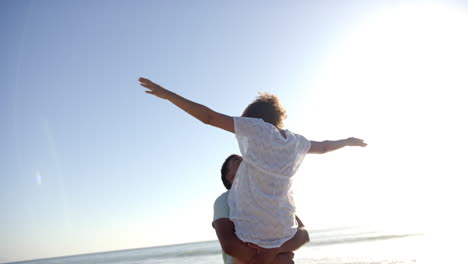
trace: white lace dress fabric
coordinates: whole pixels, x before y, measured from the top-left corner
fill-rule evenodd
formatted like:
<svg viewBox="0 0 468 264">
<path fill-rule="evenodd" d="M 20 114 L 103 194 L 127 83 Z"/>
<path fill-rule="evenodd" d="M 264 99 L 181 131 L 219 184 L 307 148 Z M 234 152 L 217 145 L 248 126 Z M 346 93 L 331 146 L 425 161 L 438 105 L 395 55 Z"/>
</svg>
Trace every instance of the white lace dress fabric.
<svg viewBox="0 0 468 264">
<path fill-rule="evenodd" d="M 250 242 L 265 248 L 273 248 L 278 247 L 295 235 L 297 228 L 297 223 L 295 219 L 295 206 L 291 189 L 292 177 L 302 162 L 310 146 L 310 142 L 304 137 L 286 130 L 286 138 L 282 136 L 277 128 L 261 119 L 241 117 L 234 117 L 235 132 L 243 159 L 232 185 L 229 197 L 230 219 L 234 222 L 237 236 L 244 242 Z"/>
</svg>

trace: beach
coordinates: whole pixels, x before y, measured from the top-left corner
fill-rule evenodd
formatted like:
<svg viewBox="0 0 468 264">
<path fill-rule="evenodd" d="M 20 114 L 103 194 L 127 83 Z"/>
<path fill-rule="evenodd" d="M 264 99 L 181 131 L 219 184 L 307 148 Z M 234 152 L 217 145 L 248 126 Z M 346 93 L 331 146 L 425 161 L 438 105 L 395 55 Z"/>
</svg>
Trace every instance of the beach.
<svg viewBox="0 0 468 264">
<path fill-rule="evenodd" d="M 295 263 L 303 264 L 382 264 L 397 263 L 401 264 L 416 263 L 425 263 L 423 252 L 426 236 L 420 233 L 402 232 L 387 232 L 371 228 L 351 227 L 342 227 L 329 229 L 309 230 L 310 241 L 295 253 Z M 161 263 L 172 264 L 178 263 L 211 264 L 222 263 L 221 250 L 218 241 L 205 241 L 192 243 L 115 251 L 47 259 L 26 261 L 14 263 L 29 264 L 151 264 Z"/>
</svg>

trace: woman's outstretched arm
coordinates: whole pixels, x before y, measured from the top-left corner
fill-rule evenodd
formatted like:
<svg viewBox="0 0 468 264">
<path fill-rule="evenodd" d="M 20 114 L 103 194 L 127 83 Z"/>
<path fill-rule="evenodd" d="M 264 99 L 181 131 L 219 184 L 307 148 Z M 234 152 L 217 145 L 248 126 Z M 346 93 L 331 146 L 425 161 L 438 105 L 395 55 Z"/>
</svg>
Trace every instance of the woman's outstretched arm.
<svg viewBox="0 0 468 264">
<path fill-rule="evenodd" d="M 159 85 L 152 82 L 151 80 L 143 78 L 139 78 L 140 85 L 150 90 L 145 92 L 154 95 L 158 97 L 169 101 L 178 107 L 202 122 L 206 124 L 220 128 L 230 132 L 234 133 L 234 122 L 232 117 L 216 112 L 205 106 L 189 100 L 177 94 L 166 89 Z"/>
<path fill-rule="evenodd" d="M 322 154 L 342 148 L 348 146 L 357 146 L 364 147 L 368 145 L 362 140 L 357 138 L 355 138 L 351 137 L 346 139 L 333 141 L 323 141 L 321 142 L 311 141 L 311 145 L 309 151 L 308 149 L 308 153 Z"/>
</svg>

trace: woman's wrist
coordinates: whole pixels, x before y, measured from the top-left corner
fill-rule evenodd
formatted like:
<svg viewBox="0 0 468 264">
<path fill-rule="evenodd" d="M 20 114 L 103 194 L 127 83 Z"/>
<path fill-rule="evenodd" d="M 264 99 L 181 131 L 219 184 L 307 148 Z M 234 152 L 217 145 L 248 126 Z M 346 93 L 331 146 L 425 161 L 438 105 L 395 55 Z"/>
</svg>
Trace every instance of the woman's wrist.
<svg viewBox="0 0 468 264">
<path fill-rule="evenodd" d="M 337 145 L 338 149 L 340 147 L 348 146 L 349 142 L 349 140 L 347 139 L 342 139 L 337 141 Z"/>
</svg>

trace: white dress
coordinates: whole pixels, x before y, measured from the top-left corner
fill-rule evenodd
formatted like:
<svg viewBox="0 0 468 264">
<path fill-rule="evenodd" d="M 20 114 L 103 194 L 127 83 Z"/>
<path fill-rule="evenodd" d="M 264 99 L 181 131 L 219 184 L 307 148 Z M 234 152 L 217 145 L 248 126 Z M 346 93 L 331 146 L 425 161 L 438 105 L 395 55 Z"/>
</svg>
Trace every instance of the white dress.
<svg viewBox="0 0 468 264">
<path fill-rule="evenodd" d="M 295 206 L 291 189 L 292 177 L 298 169 L 310 147 L 310 142 L 303 136 L 285 130 L 286 138 L 282 135 L 276 127 L 257 118 L 234 117 L 235 132 L 243 159 L 232 185 L 228 201 L 230 208 L 230 219 L 234 222 L 237 237 L 245 242 L 250 242 L 265 248 L 273 248 L 278 247 L 295 235 L 297 228 L 297 223 L 295 219 Z"/>
</svg>

